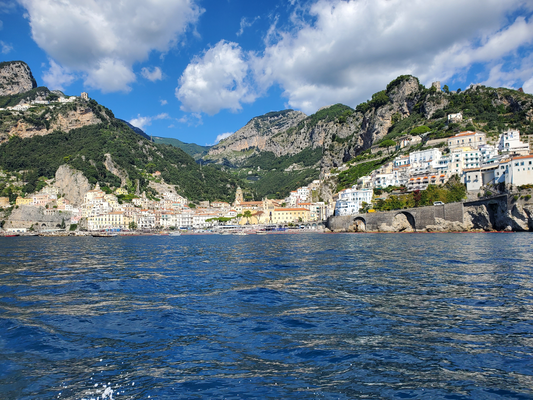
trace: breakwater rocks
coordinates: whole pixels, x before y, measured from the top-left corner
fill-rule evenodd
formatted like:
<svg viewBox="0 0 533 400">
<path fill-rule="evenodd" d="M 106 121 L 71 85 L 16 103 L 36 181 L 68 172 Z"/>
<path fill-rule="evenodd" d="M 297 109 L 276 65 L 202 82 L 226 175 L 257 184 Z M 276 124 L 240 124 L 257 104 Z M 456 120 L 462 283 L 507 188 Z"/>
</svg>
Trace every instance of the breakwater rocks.
<svg viewBox="0 0 533 400">
<path fill-rule="evenodd" d="M 348 216 L 330 217 L 326 225 L 331 231 L 338 232 L 453 232 L 476 231 L 533 231 L 533 205 L 514 200 L 512 196 L 502 195 L 470 202 L 439 205 L 433 206 Z"/>
</svg>

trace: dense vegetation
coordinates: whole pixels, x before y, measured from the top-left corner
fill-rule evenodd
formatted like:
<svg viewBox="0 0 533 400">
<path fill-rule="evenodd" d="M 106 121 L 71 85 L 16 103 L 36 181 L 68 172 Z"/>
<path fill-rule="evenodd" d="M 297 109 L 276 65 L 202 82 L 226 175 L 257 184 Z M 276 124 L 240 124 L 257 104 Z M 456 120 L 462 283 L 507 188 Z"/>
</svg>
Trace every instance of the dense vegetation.
<svg viewBox="0 0 533 400">
<path fill-rule="evenodd" d="M 486 132 L 490 136 L 495 136 L 509 128 L 518 129 L 521 133 L 526 135 L 533 134 L 533 125 L 528 115 L 533 105 L 533 96 L 514 90 L 501 88 L 497 89 L 481 86 L 457 93 L 446 91 L 438 92 L 433 88 L 427 89 L 421 86 L 418 94 L 412 97 L 416 102 L 410 115 L 402 119 L 400 115 L 393 117 L 393 124 L 383 140 L 393 139 L 406 134 L 419 135 L 427 132 L 427 138 L 443 138 L 452 136 L 462 130 L 478 130 Z M 463 116 L 463 123 L 448 123 L 447 115 L 460 112 Z M 429 107 L 438 107 L 430 118 L 426 118 L 424 110 Z"/>
<path fill-rule="evenodd" d="M 289 195 L 291 191 L 300 186 L 303 186 L 318 178 L 319 174 L 316 164 L 319 163 L 322 156 L 322 148 L 307 148 L 302 151 L 294 155 L 288 155 L 277 157 L 271 152 L 263 152 L 255 155 L 249 158 L 242 167 L 242 171 L 251 179 L 251 187 L 255 193 L 255 197 L 258 199 L 268 196 L 278 198 L 283 198 Z M 252 175 L 246 174 L 251 168 L 254 172 Z M 296 167 L 289 171 L 285 172 L 290 166 Z"/>
<path fill-rule="evenodd" d="M 194 201 L 203 200 L 220 200 L 231 201 L 238 183 L 234 177 L 214 168 L 198 166 L 193 159 L 181 150 L 169 145 L 156 145 L 142 138 L 123 123 L 115 119 L 111 119 L 111 123 L 94 125 L 72 130 L 68 133 L 57 131 L 45 136 L 37 136 L 27 139 L 22 139 L 16 136 L 11 137 L 9 141 L 0 146 L 0 168 L 9 171 L 25 171 L 33 177 L 43 177 L 52 178 L 60 165 L 66 163 L 83 172 L 92 184 L 98 182 L 103 186 L 120 187 L 122 181 L 105 168 L 105 154 L 110 154 L 114 163 L 127 173 L 129 180 L 128 190 L 134 190 L 138 181 L 140 191 L 146 190 L 152 192 L 148 187 L 150 177 L 148 170 L 159 170 L 165 182 L 174 185 L 179 193 Z M 36 185 L 36 180 L 32 178 L 32 183 Z"/>
</svg>

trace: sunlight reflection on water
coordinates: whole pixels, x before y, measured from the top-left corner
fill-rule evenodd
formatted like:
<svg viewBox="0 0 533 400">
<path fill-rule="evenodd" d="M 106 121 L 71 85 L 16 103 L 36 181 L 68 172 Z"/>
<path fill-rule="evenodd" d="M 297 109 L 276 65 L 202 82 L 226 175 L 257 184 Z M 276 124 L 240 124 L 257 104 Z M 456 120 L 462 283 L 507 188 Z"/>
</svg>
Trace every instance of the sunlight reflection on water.
<svg viewBox="0 0 533 400">
<path fill-rule="evenodd" d="M 23 399 L 73 399 L 102 397 L 108 387 L 116 398 L 244 398 L 450 398 L 525 398 L 533 396 L 533 315 L 531 235 L 525 234 L 344 235 L 253 235 L 236 241 L 230 236 L 133 237 L 105 239 L 87 238 L 0 238 L 0 347 L 0 397 Z"/>
</svg>

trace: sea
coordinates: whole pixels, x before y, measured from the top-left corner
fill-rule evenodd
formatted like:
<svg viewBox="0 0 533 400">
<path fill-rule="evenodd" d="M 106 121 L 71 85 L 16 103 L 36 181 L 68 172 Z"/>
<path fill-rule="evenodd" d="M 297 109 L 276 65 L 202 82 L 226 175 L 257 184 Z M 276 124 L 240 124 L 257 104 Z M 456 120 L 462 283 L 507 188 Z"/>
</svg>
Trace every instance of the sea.
<svg viewBox="0 0 533 400">
<path fill-rule="evenodd" d="M 317 234 L 310 233 L 236 236 L 206 235 L 111 237 L 24 237 L 0 238 L 0 399 L 438 399 L 533 399 L 533 237 L 531 233 L 359 234 Z"/>
</svg>

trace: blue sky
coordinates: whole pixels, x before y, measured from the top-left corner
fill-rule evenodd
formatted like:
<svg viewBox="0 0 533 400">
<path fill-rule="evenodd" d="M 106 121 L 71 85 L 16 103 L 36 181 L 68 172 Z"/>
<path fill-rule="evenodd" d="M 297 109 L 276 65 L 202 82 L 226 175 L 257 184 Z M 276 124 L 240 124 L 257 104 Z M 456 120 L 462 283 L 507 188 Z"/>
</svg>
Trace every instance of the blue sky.
<svg viewBox="0 0 533 400">
<path fill-rule="evenodd" d="M 533 3 L 521 0 L 448 0 L 372 0 L 279 0 L 269 1 L 221 0 L 0 0 L 0 52 L 2 61 L 22 60 L 28 63 L 39 85 L 77 95 L 83 91 L 114 112 L 117 117 L 129 121 L 152 135 L 175 138 L 204 145 L 213 143 L 243 127 L 251 118 L 272 111 L 292 108 L 311 114 L 327 104 L 342 103 L 355 107 L 400 74 L 414 74 L 427 86 L 437 79 L 454 90 L 474 83 L 523 89 L 533 94 Z"/>
</svg>

